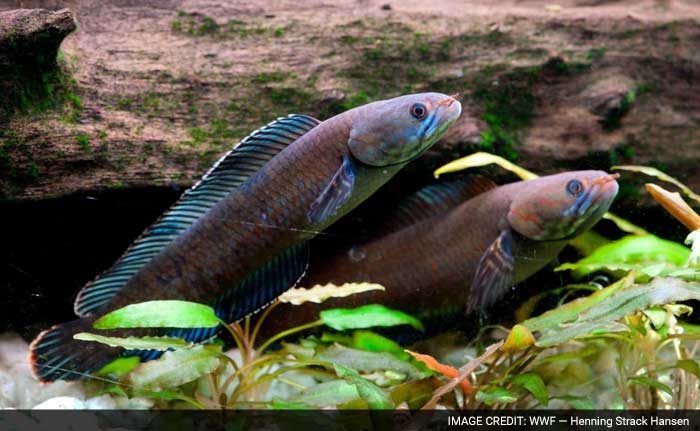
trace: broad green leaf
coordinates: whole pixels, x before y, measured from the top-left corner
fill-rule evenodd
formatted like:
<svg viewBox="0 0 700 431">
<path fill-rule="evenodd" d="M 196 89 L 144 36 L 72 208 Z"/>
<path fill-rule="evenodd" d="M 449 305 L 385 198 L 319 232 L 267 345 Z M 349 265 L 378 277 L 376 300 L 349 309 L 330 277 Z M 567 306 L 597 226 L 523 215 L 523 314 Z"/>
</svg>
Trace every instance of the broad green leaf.
<svg viewBox="0 0 700 431">
<path fill-rule="evenodd" d="M 218 366 L 220 360 L 218 356 L 221 350 L 219 346 L 211 346 L 199 345 L 192 348 L 165 352 L 160 359 L 143 363 L 130 374 L 129 380 L 137 389 L 158 391 L 164 389 L 177 387 L 214 371 Z"/>
<path fill-rule="evenodd" d="M 395 407 L 393 402 L 389 396 L 379 387 L 373 383 L 361 377 L 357 371 L 337 363 L 333 365 L 337 375 L 356 387 L 357 391 L 361 398 L 367 401 L 369 408 L 374 409 L 392 409 Z"/>
<path fill-rule="evenodd" d="M 596 271 L 603 270 L 614 272 L 618 271 L 627 272 L 635 269 L 641 270 L 652 265 L 665 264 L 671 269 L 681 267 L 685 264 L 688 259 L 690 252 L 687 248 L 675 242 L 664 240 L 652 235 L 643 236 L 629 236 L 601 247 L 590 255 L 575 263 L 566 263 L 557 267 L 555 271 L 568 270 L 574 270 L 574 277 L 581 277 Z"/>
<path fill-rule="evenodd" d="M 354 348 L 374 352 L 383 352 L 390 353 L 402 360 L 406 361 L 410 360 L 411 356 L 405 352 L 402 346 L 392 340 L 370 331 L 363 330 L 353 331 L 352 342 L 349 344 Z"/>
<path fill-rule="evenodd" d="M 490 406 L 496 403 L 511 403 L 517 401 L 517 396 L 508 390 L 504 388 L 500 387 L 485 387 L 478 391 L 475 397 L 476 400 L 482 402 L 487 405 Z"/>
<path fill-rule="evenodd" d="M 542 406 L 547 406 L 549 401 L 548 392 L 542 378 L 537 374 L 530 372 L 515 376 L 512 380 L 513 384 L 522 387 L 533 395 Z"/>
<path fill-rule="evenodd" d="M 127 374 L 137 367 L 140 363 L 140 359 L 136 355 L 131 357 L 124 357 L 118 358 L 112 361 L 103 367 L 95 373 L 98 376 L 106 376 L 110 375 L 118 378 Z"/>
<path fill-rule="evenodd" d="M 311 387 L 298 394 L 287 401 L 291 403 L 308 405 L 314 407 L 320 408 L 325 407 L 333 407 L 360 398 L 360 396 L 355 385 L 343 380 L 331 380 Z"/>
<path fill-rule="evenodd" d="M 628 379 L 628 384 L 634 384 L 641 385 L 664 391 L 665 392 L 670 395 L 674 395 L 672 389 L 668 386 L 662 383 L 648 377 L 644 376 L 633 377 Z"/>
<path fill-rule="evenodd" d="M 627 330 L 627 326 L 615 321 L 632 314 L 639 310 L 645 310 L 655 305 L 662 305 L 692 299 L 700 299 L 700 282 L 687 282 L 673 278 L 655 278 L 648 284 L 636 284 L 617 292 L 606 300 L 581 313 L 577 320 L 572 323 L 554 326 L 544 331 L 535 344 L 540 347 L 546 347 L 560 344 L 577 337 L 606 332 L 622 332 Z"/>
<path fill-rule="evenodd" d="M 581 255 L 586 256 L 590 255 L 598 248 L 611 242 L 609 239 L 599 234 L 592 230 L 588 230 L 572 239 L 569 241 L 569 245 L 575 248 Z"/>
<path fill-rule="evenodd" d="M 269 407 L 275 410 L 304 410 L 309 409 L 312 407 L 302 403 L 291 402 L 283 400 L 274 400 L 269 403 Z"/>
<path fill-rule="evenodd" d="M 509 353 L 523 350 L 531 346 L 536 342 L 531 332 L 524 325 L 516 324 L 509 333 L 503 345 L 500 350 Z"/>
<path fill-rule="evenodd" d="M 427 379 L 416 380 L 403 383 L 392 388 L 390 395 L 395 405 L 399 405 L 405 401 L 410 409 L 417 409 L 423 406 L 431 397 L 434 390 L 438 387 L 440 382 L 435 378 L 425 378 Z"/>
<path fill-rule="evenodd" d="M 349 296 L 358 293 L 376 290 L 385 291 L 384 287 L 378 284 L 368 283 L 346 283 L 340 286 L 332 284 L 320 285 L 316 285 L 309 289 L 303 288 L 293 288 L 288 290 L 278 297 L 279 302 L 290 303 L 294 305 L 299 305 L 305 302 L 321 303 L 330 298 L 337 298 Z"/>
<path fill-rule="evenodd" d="M 367 373 L 378 371 L 390 370 L 407 375 L 413 379 L 425 377 L 420 370 L 410 363 L 399 359 L 390 353 L 380 352 L 373 352 L 349 348 L 338 344 L 335 344 L 316 354 L 314 359 L 343 365 Z"/>
<path fill-rule="evenodd" d="M 336 330 L 342 331 L 348 329 L 361 329 L 373 327 L 384 327 L 402 325 L 407 324 L 418 330 L 423 330 L 422 324 L 415 318 L 407 314 L 397 310 L 390 309 L 378 304 L 371 304 L 352 309 L 335 309 L 325 310 L 320 312 L 320 320 L 326 325 Z"/>
<path fill-rule="evenodd" d="M 566 401 L 567 401 L 571 408 L 579 410 L 592 410 L 596 409 L 596 404 L 590 399 L 570 396 L 558 397 Z"/>
<path fill-rule="evenodd" d="M 175 300 L 158 300 L 128 305 L 105 315 L 92 324 L 95 329 L 138 328 L 205 328 L 216 327 L 220 322 L 212 308 L 206 305 L 191 302 Z"/>
<path fill-rule="evenodd" d="M 610 170 L 623 170 L 642 173 L 646 175 L 655 177 L 663 181 L 673 184 L 683 191 L 688 197 L 700 203 L 700 196 L 695 193 L 681 182 L 674 178 L 655 168 L 647 166 L 631 165 L 612 166 Z"/>
<path fill-rule="evenodd" d="M 564 362 L 579 359 L 593 355 L 598 353 L 599 349 L 594 345 L 589 344 L 585 347 L 576 351 L 570 352 L 560 353 L 547 356 L 537 360 L 533 367 L 549 363 Z"/>
<path fill-rule="evenodd" d="M 192 343 L 180 338 L 170 337 L 110 337 L 87 333 L 77 333 L 73 338 L 77 340 L 98 342 L 113 347 L 120 347 L 129 350 L 135 349 L 140 350 L 158 350 L 163 351 L 171 349 L 180 349 L 192 347 Z"/>
<path fill-rule="evenodd" d="M 696 360 L 688 359 L 683 360 L 678 360 L 675 365 L 675 369 L 676 368 L 682 369 L 694 375 L 700 380 L 700 364 Z"/>
<path fill-rule="evenodd" d="M 526 327 L 533 332 L 555 327 L 562 323 L 573 321 L 577 319 L 582 312 L 600 303 L 614 294 L 619 290 L 624 288 L 633 283 L 634 279 L 631 275 L 618 281 L 603 289 L 597 291 L 586 297 L 578 298 L 556 308 L 548 311 L 539 316 L 523 321 L 522 325 Z"/>
<path fill-rule="evenodd" d="M 460 171 L 471 168 L 495 164 L 514 173 L 524 180 L 533 179 L 539 176 L 521 167 L 516 165 L 505 159 L 496 155 L 484 152 L 477 152 L 465 157 L 450 162 L 434 171 L 435 178 L 438 178 L 442 174 Z"/>
</svg>

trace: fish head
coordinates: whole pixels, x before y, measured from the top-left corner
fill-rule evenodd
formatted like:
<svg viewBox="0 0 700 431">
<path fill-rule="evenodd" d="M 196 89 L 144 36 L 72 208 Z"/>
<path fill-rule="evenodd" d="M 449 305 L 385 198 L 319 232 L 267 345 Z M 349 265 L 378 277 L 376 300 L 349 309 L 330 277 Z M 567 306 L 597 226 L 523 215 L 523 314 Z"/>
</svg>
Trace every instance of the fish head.
<svg viewBox="0 0 700 431">
<path fill-rule="evenodd" d="M 538 178 L 524 182 L 525 187 L 519 189 L 511 204 L 507 218 L 511 227 L 521 234 L 531 239 L 543 241 L 565 239 L 577 236 L 594 225 L 609 208 L 618 191 L 617 179 L 620 174 L 609 174 L 603 171 L 574 171 Z"/>
<path fill-rule="evenodd" d="M 459 117 L 461 113 L 461 104 L 454 97 L 439 93 L 419 93 L 371 103 L 357 108 L 356 109 L 348 143 L 349 150 L 356 159 L 370 166 L 387 166 L 407 162 L 421 154 L 435 143 Z"/>
</svg>

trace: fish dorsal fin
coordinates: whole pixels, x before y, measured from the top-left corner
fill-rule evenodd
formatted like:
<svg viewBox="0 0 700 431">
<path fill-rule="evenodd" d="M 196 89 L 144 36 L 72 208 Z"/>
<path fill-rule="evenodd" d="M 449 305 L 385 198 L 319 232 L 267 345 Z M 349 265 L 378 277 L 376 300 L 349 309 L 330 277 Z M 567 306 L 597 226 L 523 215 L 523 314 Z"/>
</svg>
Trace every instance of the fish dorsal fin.
<svg viewBox="0 0 700 431">
<path fill-rule="evenodd" d="M 481 175 L 471 175 L 466 177 L 451 181 L 432 184 L 419 190 L 400 203 L 389 219 L 383 225 L 382 233 L 388 233 L 396 231 L 425 219 L 444 213 L 458 206 L 473 197 L 498 186 L 491 180 Z"/>
<path fill-rule="evenodd" d="M 222 199 L 252 176 L 266 163 L 289 145 L 321 122 L 311 117 L 302 115 L 291 115 L 280 118 L 257 130 L 245 138 L 230 151 L 216 162 L 200 181 L 191 188 L 152 225 L 146 229 L 113 266 L 84 287 L 79 293 L 74 304 L 74 310 L 77 315 L 83 317 L 95 312 L 111 300 L 114 296 L 136 272 Z"/>
<path fill-rule="evenodd" d="M 247 316 L 253 314 L 267 306 L 285 291 L 296 286 L 304 275 L 308 267 L 310 253 L 307 241 L 293 246 L 271 259 L 232 288 L 228 289 L 219 296 L 212 305 L 217 316 L 223 321 L 230 323 L 238 322 Z M 188 341 L 198 343 L 207 340 L 215 335 L 223 328 L 219 326 L 210 328 L 187 328 L 169 330 L 166 335 L 173 337 L 183 338 Z M 164 352 L 155 350 L 134 350 L 126 352 L 127 356 L 139 356 L 142 361 L 152 360 L 157 358 Z"/>
</svg>

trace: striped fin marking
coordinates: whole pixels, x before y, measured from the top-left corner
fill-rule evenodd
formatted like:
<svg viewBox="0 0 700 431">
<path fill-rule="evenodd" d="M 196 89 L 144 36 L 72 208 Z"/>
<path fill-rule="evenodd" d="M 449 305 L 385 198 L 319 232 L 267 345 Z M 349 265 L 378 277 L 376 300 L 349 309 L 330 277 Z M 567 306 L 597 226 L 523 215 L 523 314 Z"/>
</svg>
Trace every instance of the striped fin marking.
<svg viewBox="0 0 700 431">
<path fill-rule="evenodd" d="M 510 230 L 503 230 L 482 255 L 471 286 L 466 311 L 467 315 L 477 310 L 490 307 L 503 297 L 513 285 L 515 262 L 512 251 L 513 245 L 513 239 Z"/>
<path fill-rule="evenodd" d="M 215 302 L 213 306 L 216 314 L 220 319 L 228 323 L 236 322 L 264 308 L 285 291 L 293 287 L 301 280 L 307 269 L 309 262 L 309 250 L 307 242 L 290 247 L 269 261 L 234 287 L 223 293 Z M 188 341 L 197 343 L 207 340 L 216 335 L 222 329 L 220 325 L 214 328 L 174 329 L 168 332 L 168 336 L 183 338 Z M 128 356 L 138 355 L 143 362 L 157 358 L 164 352 L 155 350 L 132 350 L 124 353 Z"/>
<path fill-rule="evenodd" d="M 113 298 L 132 276 L 151 259 L 228 194 L 257 172 L 264 164 L 293 142 L 320 123 L 312 117 L 301 115 L 291 115 L 280 118 L 257 130 L 243 140 L 215 163 L 199 182 L 185 192 L 179 200 L 152 225 L 146 229 L 113 266 L 84 287 L 79 293 L 74 304 L 74 310 L 77 315 L 83 317 L 96 312 Z"/>
</svg>

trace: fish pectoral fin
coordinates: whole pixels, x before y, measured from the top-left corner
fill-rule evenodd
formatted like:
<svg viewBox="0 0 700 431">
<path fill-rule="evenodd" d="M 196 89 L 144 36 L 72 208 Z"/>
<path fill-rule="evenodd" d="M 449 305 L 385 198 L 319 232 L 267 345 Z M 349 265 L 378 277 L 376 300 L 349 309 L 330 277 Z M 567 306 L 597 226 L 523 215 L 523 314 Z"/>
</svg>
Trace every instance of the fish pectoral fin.
<svg viewBox="0 0 700 431">
<path fill-rule="evenodd" d="M 515 262 L 512 252 L 513 239 L 510 230 L 504 230 L 482 255 L 470 288 L 469 299 L 466 306 L 466 314 L 468 315 L 477 310 L 491 306 L 503 297 L 513 285 Z"/>
<path fill-rule="evenodd" d="M 311 205 L 310 210 L 307 215 L 308 221 L 313 225 L 319 224 L 336 214 L 343 205 L 349 200 L 352 195 L 355 183 L 356 173 L 356 168 L 354 163 L 349 155 L 344 155 L 343 159 L 340 167 L 320 195 Z"/>
</svg>

